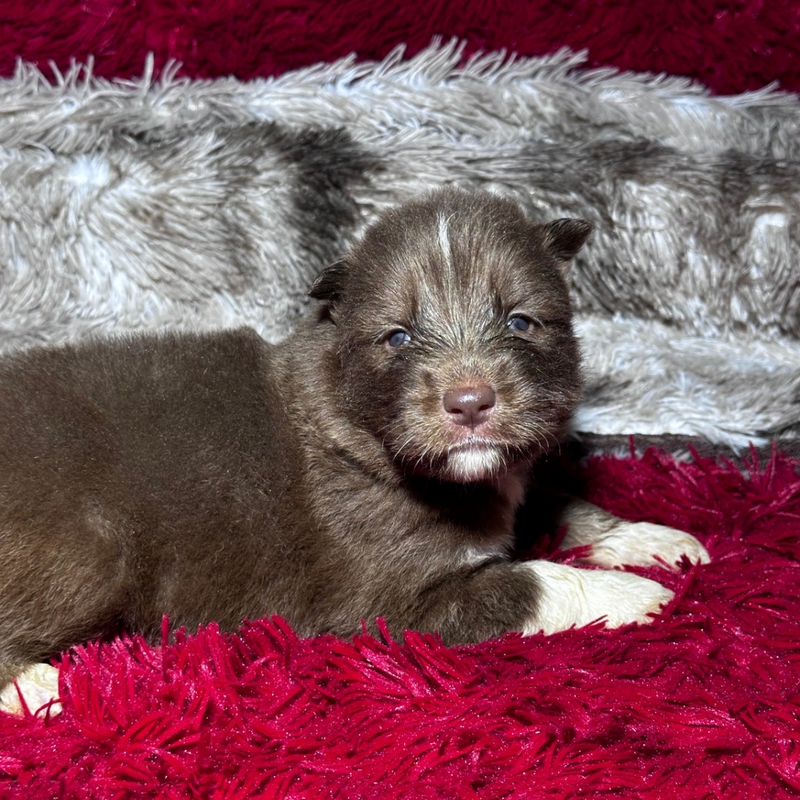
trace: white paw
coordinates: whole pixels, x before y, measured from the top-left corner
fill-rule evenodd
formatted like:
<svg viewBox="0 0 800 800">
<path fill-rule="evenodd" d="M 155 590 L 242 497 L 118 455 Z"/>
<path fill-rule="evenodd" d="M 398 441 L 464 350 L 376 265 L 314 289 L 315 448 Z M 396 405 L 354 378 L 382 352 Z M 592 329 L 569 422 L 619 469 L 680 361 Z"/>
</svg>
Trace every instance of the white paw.
<svg viewBox="0 0 800 800">
<path fill-rule="evenodd" d="M 613 570 L 589 570 L 543 561 L 524 562 L 538 577 L 541 588 L 541 595 L 536 615 L 524 626 L 523 633 L 527 635 L 539 632 L 552 633 L 574 627 L 582 627 L 599 619 L 604 619 L 608 627 L 616 627 L 633 622 L 648 623 L 652 621 L 649 615 L 657 612 L 673 598 L 673 592 L 656 582 L 630 573 Z"/>
<path fill-rule="evenodd" d="M 591 544 L 592 550 L 580 561 L 608 568 L 625 565 L 648 566 L 679 565 L 685 555 L 691 563 L 707 563 L 711 560 L 705 547 L 692 535 L 676 529 L 652 523 L 619 521 L 611 530 L 595 539 Z"/>
<path fill-rule="evenodd" d="M 29 712 L 35 713 L 40 709 L 58 697 L 58 678 L 59 672 L 57 668 L 45 663 L 38 663 L 30 666 L 13 682 L 5 686 L 0 694 L 0 710 L 17 716 L 23 716 L 22 702 L 20 698 L 21 693 Z M 62 709 L 61 703 L 55 702 L 50 707 L 49 714 L 54 715 L 60 713 Z"/>
</svg>

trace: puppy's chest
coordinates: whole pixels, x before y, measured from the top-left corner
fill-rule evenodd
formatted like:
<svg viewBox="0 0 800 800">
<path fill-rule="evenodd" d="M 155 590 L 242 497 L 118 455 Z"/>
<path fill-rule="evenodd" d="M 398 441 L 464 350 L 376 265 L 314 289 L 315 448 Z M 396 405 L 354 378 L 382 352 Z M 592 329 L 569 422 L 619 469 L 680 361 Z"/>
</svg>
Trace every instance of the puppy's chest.
<svg viewBox="0 0 800 800">
<path fill-rule="evenodd" d="M 407 558 L 435 570 L 446 563 L 450 568 L 473 564 L 507 553 L 512 544 L 515 502 L 498 492 L 495 487 L 479 485 L 469 486 L 430 480 L 402 479 L 394 482 L 384 481 L 345 466 L 336 467 L 329 464 L 324 476 L 317 474 L 310 494 L 313 515 L 321 520 L 336 544 L 369 561 L 380 561 L 390 556 L 394 559 Z"/>
</svg>

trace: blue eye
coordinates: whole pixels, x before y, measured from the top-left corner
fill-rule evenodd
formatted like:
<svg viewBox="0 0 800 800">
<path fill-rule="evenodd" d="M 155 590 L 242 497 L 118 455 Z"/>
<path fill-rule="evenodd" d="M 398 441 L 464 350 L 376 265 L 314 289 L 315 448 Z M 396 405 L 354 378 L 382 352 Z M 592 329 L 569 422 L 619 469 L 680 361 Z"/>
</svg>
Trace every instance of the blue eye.
<svg viewBox="0 0 800 800">
<path fill-rule="evenodd" d="M 529 330 L 532 323 L 528 318 L 520 315 L 514 315 L 509 318 L 507 324 L 512 331 L 525 332 Z"/>
<path fill-rule="evenodd" d="M 390 334 L 386 340 L 390 347 L 396 348 L 410 343 L 411 339 L 408 333 L 402 330 L 398 330 Z"/>
</svg>

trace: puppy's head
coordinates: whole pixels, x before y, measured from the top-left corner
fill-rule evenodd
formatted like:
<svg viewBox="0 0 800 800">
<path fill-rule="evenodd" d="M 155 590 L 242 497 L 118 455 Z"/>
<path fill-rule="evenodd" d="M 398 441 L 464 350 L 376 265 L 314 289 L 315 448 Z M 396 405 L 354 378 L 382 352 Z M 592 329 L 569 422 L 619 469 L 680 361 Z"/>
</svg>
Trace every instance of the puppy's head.
<svg viewBox="0 0 800 800">
<path fill-rule="evenodd" d="M 309 294 L 327 303 L 327 320 L 337 327 L 339 406 L 351 421 L 372 433 L 404 472 L 466 483 L 494 479 L 516 462 L 530 460 L 553 445 L 571 413 L 580 390 L 578 352 L 571 324 L 571 310 L 565 278 L 566 266 L 591 232 L 591 224 L 580 220 L 560 220 L 539 226 L 528 221 L 515 203 L 494 196 L 447 189 L 391 210 L 368 229 L 360 243 L 340 262 L 321 273 Z"/>
</svg>

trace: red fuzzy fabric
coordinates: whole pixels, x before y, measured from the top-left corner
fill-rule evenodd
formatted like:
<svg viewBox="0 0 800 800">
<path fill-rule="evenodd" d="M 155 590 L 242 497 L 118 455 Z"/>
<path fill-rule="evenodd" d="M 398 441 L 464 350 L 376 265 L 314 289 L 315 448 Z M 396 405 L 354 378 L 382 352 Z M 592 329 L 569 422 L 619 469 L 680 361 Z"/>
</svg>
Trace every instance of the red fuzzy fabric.
<svg viewBox="0 0 800 800">
<path fill-rule="evenodd" d="M 233 75 L 241 79 L 272 75 L 357 52 L 363 59 L 381 59 L 397 44 L 407 44 L 410 55 L 428 46 L 433 36 L 465 39 L 468 52 L 506 49 L 522 55 L 543 55 L 567 46 L 575 50 L 588 49 L 590 65 L 611 65 L 628 70 L 663 72 L 697 77 L 718 93 L 736 93 L 779 80 L 785 90 L 800 91 L 800 0 L 530 0 L 404 0 L 191 0 L 1 0 L 0 5 L 0 74 L 11 75 L 17 58 L 38 64 L 48 75 L 51 60 L 64 72 L 74 58 L 81 63 L 94 56 L 95 74 L 104 77 L 139 77 L 147 52 L 154 52 L 158 72 L 170 58 L 181 62 L 184 76 L 211 78 Z"/>
<path fill-rule="evenodd" d="M 410 635 L 404 647 L 363 636 L 350 643 L 327 637 L 300 641 L 284 623 L 263 621 L 247 625 L 239 635 L 223 636 L 213 627 L 158 649 L 136 639 L 78 649 L 62 664 L 63 713 L 58 717 L 17 719 L 0 715 L 0 795 L 4 798 L 334 798 L 359 800 L 401 798 L 726 798 L 793 798 L 800 790 L 800 463 L 778 456 L 744 474 L 732 465 L 708 460 L 682 465 L 651 450 L 641 459 L 596 459 L 589 464 L 592 498 L 626 517 L 678 525 L 697 534 L 708 545 L 713 563 L 675 573 L 650 570 L 677 591 L 675 603 L 654 624 L 610 631 L 598 627 L 524 639 L 516 634 L 475 646 L 447 650 L 431 636 Z"/>
</svg>

